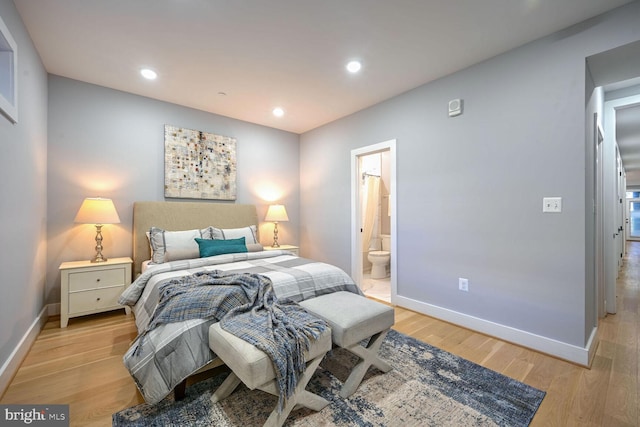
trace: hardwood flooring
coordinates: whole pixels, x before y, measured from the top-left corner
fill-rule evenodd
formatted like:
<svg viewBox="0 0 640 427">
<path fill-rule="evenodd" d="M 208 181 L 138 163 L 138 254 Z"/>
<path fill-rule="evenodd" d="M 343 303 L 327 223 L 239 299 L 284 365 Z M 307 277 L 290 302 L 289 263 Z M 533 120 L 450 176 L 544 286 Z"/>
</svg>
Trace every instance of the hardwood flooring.
<svg viewBox="0 0 640 427">
<path fill-rule="evenodd" d="M 591 370 L 570 363 L 401 308 L 396 308 L 396 330 L 545 391 L 546 395 L 531 425 L 538 426 L 640 426 L 639 410 L 640 382 L 639 366 L 640 360 L 639 341 L 640 241 L 628 244 L 628 256 L 617 283 L 617 314 L 601 319 L 599 330 L 600 341 Z M 37 339 L 0 402 L 4 404 L 70 404 L 71 426 L 111 426 L 111 414 L 143 401 L 122 362 L 122 356 L 136 335 L 133 317 L 124 315 L 122 311 L 72 319 L 67 329 L 59 329 L 59 319 L 51 318 Z"/>
</svg>

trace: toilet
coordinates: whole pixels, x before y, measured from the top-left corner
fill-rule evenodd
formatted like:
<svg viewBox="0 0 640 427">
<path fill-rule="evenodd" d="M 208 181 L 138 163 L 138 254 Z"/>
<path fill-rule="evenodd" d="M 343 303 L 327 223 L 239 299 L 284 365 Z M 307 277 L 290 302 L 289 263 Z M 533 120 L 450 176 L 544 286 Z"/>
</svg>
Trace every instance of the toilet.
<svg viewBox="0 0 640 427">
<path fill-rule="evenodd" d="M 389 265 L 390 257 L 391 235 L 381 235 L 381 242 L 382 250 L 370 250 L 368 253 L 368 260 L 372 263 L 371 276 L 372 279 L 382 279 L 387 277 L 387 266 Z"/>
</svg>

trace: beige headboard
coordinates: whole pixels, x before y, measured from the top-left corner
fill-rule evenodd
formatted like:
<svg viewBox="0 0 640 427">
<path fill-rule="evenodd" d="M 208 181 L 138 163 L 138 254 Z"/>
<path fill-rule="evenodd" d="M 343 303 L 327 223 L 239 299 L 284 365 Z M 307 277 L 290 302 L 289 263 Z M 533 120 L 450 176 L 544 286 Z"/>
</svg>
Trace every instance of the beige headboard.
<svg viewBox="0 0 640 427">
<path fill-rule="evenodd" d="M 208 226 L 213 226 L 219 228 L 236 228 L 253 225 L 259 228 L 257 212 L 255 205 L 206 202 L 171 202 L 146 201 L 134 203 L 133 212 L 133 244 L 134 278 L 141 273 L 141 267 L 143 262 L 150 259 L 150 249 L 146 234 L 152 226 L 172 231 L 178 231 L 204 228 Z"/>
</svg>

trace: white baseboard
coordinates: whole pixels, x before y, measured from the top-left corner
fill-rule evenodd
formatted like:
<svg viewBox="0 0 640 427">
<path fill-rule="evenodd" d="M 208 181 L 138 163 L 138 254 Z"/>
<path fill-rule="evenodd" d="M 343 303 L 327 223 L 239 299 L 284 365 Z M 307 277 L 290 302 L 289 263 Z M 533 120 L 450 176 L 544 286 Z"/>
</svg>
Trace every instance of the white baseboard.
<svg viewBox="0 0 640 427">
<path fill-rule="evenodd" d="M 584 366 L 589 366 L 591 358 L 597 347 L 597 328 L 594 328 L 586 347 L 580 347 L 496 323 L 451 310 L 397 295 L 394 301 L 397 305 L 476 331 L 516 344 Z"/>
<path fill-rule="evenodd" d="M 4 394 L 25 357 L 44 326 L 48 319 L 48 314 L 49 306 L 45 306 L 38 315 L 15 348 L 0 369 L 0 397 Z"/>
<path fill-rule="evenodd" d="M 593 328 L 589 338 L 587 342 L 588 356 L 588 366 L 591 367 L 594 358 L 599 344 L 598 333 L 598 327 Z"/>
</svg>

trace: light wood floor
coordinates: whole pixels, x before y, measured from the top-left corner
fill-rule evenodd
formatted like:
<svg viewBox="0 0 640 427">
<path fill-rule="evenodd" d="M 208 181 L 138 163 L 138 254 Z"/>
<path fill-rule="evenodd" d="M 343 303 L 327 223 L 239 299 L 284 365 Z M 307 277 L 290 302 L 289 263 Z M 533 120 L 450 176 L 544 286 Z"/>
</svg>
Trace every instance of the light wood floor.
<svg viewBox="0 0 640 427">
<path fill-rule="evenodd" d="M 599 331 L 600 342 L 592 368 L 588 369 L 397 307 L 395 329 L 547 392 L 531 426 L 639 426 L 639 339 L 640 247 L 639 243 L 629 243 L 629 256 L 618 281 L 618 313 L 601 320 Z M 71 426 L 111 426 L 111 413 L 139 403 L 142 399 L 122 363 L 122 356 L 136 334 L 133 319 L 118 311 L 105 314 L 72 319 L 66 329 L 59 329 L 59 319 L 53 317 L 47 323 L 0 402 L 28 404 L 70 404 Z"/>
</svg>

